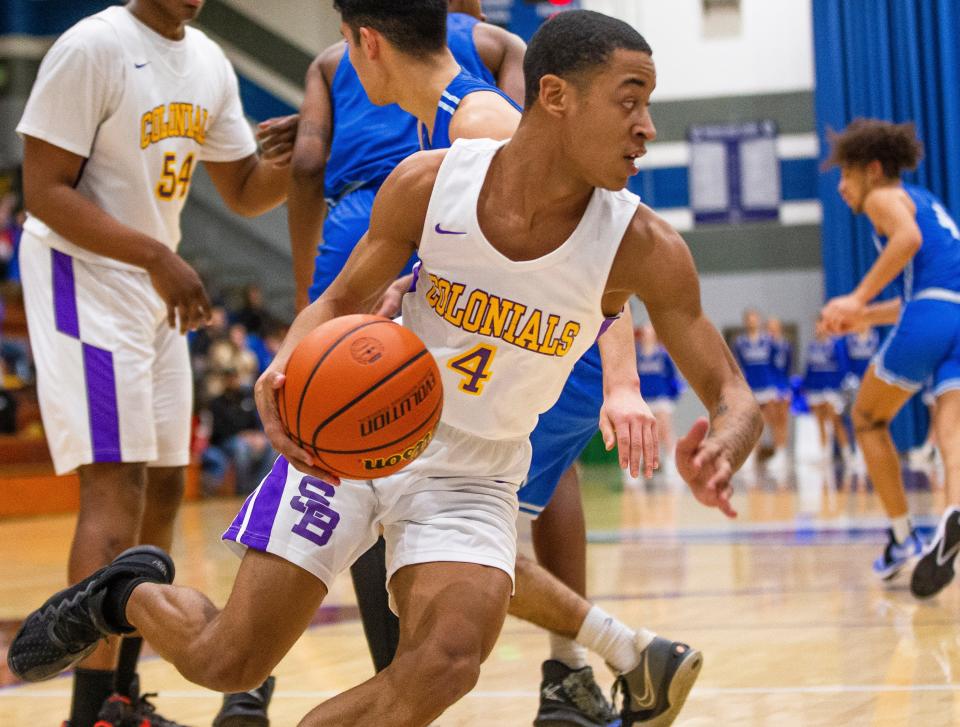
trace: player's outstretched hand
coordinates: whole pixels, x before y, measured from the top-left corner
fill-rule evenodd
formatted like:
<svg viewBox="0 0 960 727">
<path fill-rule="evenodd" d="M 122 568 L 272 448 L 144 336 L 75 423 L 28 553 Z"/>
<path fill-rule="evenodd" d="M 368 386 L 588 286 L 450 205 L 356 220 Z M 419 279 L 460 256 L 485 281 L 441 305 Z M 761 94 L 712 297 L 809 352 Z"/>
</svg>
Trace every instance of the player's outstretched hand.
<svg viewBox="0 0 960 727">
<path fill-rule="evenodd" d="M 291 160 L 299 122 L 299 113 L 283 117 L 271 118 L 259 123 L 256 136 L 260 146 L 262 158 L 278 167 L 288 166 Z"/>
<path fill-rule="evenodd" d="M 699 502 L 710 507 L 715 507 L 728 517 L 733 518 L 738 515 L 730 503 L 733 492 L 730 480 L 734 471 L 728 453 L 717 443 L 708 438 L 709 424 L 706 418 L 699 418 L 685 436 L 678 441 L 676 449 L 676 463 L 678 471 Z"/>
<path fill-rule="evenodd" d="M 391 284 L 381 296 L 374 307 L 373 314 L 388 318 L 396 318 L 401 312 L 403 295 L 409 291 L 412 281 L 412 273 L 399 278 Z"/>
<path fill-rule="evenodd" d="M 863 327 L 864 323 L 863 319 L 866 311 L 866 306 L 859 299 L 852 295 L 845 295 L 833 298 L 825 305 L 821 313 L 821 321 L 827 333 L 834 335 L 846 334 L 857 330 Z"/>
<path fill-rule="evenodd" d="M 170 328 L 176 328 L 179 320 L 179 329 L 181 333 L 196 329 L 209 321 L 211 305 L 199 276 L 192 267 L 174 252 L 164 246 L 163 251 L 147 270 L 153 286 L 167 307 L 167 321 Z"/>
<path fill-rule="evenodd" d="M 628 469 L 635 479 L 642 469 L 645 477 L 650 478 L 659 466 L 659 445 L 657 423 L 655 417 L 637 389 L 630 387 L 621 387 L 606 396 L 600 411 L 599 425 L 607 451 L 617 446 L 620 469 Z"/>
<path fill-rule="evenodd" d="M 277 403 L 277 396 L 285 380 L 285 376 L 281 373 L 268 368 L 259 378 L 254 388 L 255 401 L 264 431 L 275 451 L 284 457 L 298 471 L 317 477 L 323 481 L 335 485 L 341 484 L 337 476 L 315 466 L 314 460 L 309 453 L 295 444 L 285 433 L 280 418 Z"/>
</svg>

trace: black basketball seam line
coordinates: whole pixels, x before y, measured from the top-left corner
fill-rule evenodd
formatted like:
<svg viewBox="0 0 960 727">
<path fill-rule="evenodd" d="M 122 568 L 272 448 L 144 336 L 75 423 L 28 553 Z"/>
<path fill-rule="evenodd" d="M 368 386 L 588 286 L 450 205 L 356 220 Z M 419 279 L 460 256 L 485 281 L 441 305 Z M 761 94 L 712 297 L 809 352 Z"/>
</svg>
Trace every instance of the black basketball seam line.
<svg viewBox="0 0 960 727">
<path fill-rule="evenodd" d="M 405 434 L 397 439 L 377 446 L 359 450 L 335 450 L 331 449 L 314 447 L 315 451 L 331 454 L 345 455 L 360 454 L 368 452 L 372 449 L 378 450 L 392 446 L 402 441 L 421 428 L 432 418 L 439 408 L 442 408 L 442 397 L 427 417 Z"/>
<path fill-rule="evenodd" d="M 402 372 L 429 352 L 425 348 L 406 361 L 395 368 L 389 373 L 345 404 L 339 409 L 331 414 L 316 426 L 311 441 L 314 447 L 320 431 L 332 421 L 359 402 L 369 394 Z"/>
<path fill-rule="evenodd" d="M 376 320 L 360 324 L 344 333 L 330 345 L 313 368 L 303 384 L 300 399 L 298 403 L 296 423 L 297 425 L 297 439 L 303 442 L 300 421 L 303 406 L 303 402 L 309 389 L 309 385 L 319 368 L 325 360 L 344 339 L 356 331 L 368 326 L 385 323 L 393 323 L 392 321 L 384 320 Z"/>
</svg>

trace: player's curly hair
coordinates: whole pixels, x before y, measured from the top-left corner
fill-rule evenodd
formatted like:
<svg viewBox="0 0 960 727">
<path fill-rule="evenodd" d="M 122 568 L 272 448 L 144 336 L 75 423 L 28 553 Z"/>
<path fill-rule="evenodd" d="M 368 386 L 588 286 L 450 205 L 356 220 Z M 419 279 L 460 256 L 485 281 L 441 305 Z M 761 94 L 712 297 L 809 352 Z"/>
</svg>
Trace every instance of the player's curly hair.
<svg viewBox="0 0 960 727">
<path fill-rule="evenodd" d="M 636 51 L 653 55 L 651 47 L 638 31 L 625 22 L 594 11 L 576 10 L 560 13 L 541 26 L 532 39 L 526 53 L 524 63 L 525 87 L 525 108 L 531 108 L 539 97 L 541 79 L 548 74 L 566 78 L 598 67 L 605 63 L 614 52 L 621 49 Z"/>
<path fill-rule="evenodd" d="M 831 153 L 825 163 L 825 167 L 838 166 L 865 166 L 873 161 L 880 161 L 885 177 L 898 178 L 903 171 L 915 169 L 923 157 L 923 143 L 917 138 L 915 126 L 912 122 L 897 124 L 877 119 L 857 118 L 841 132 L 828 131 L 828 140 L 831 146 Z"/>
<path fill-rule="evenodd" d="M 415 57 L 423 57 L 441 50 L 446 46 L 448 0 L 333 0 L 333 6 L 341 15 L 342 21 L 349 26 L 356 39 L 360 27 L 367 27 L 377 31 L 399 50 Z"/>
</svg>

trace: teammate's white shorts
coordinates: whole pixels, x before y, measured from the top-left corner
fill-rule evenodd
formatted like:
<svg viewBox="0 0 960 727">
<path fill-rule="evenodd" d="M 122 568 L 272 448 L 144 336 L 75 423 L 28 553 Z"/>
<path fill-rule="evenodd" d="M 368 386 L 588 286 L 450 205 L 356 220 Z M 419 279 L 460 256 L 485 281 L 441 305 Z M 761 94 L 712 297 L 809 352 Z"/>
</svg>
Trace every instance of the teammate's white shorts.
<svg viewBox="0 0 960 727">
<path fill-rule="evenodd" d="M 281 457 L 259 487 L 250 495 L 222 539 L 241 555 L 245 546 L 277 555 L 309 572 L 330 587 L 336 575 L 349 567 L 377 541 L 381 526 L 387 545 L 386 557 L 388 581 L 403 566 L 431 562 L 456 562 L 473 563 L 498 568 L 513 578 L 516 555 L 517 490 L 527 474 L 531 449 L 527 439 L 485 440 L 441 423 L 431 444 L 420 457 L 396 475 L 370 481 L 342 480 L 338 487 L 302 474 Z"/>
<path fill-rule="evenodd" d="M 153 466 L 184 466 L 188 463 L 192 396 L 191 373 L 186 338 L 166 325 L 166 307 L 153 289 L 148 275 L 89 263 L 51 248 L 25 231 L 20 246 L 20 264 L 31 347 L 37 369 L 39 404 L 49 447 L 57 474 L 64 474 L 81 465 L 108 462 L 145 462 Z"/>
</svg>

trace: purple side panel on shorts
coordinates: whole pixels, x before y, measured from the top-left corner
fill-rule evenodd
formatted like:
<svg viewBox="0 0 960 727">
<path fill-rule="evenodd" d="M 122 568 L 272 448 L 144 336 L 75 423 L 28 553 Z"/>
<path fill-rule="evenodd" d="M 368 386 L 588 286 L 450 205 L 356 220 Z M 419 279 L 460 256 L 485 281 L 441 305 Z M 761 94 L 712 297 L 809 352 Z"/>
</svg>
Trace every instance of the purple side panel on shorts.
<svg viewBox="0 0 960 727">
<path fill-rule="evenodd" d="M 51 249 L 55 323 L 58 331 L 75 338 L 80 338 L 74 275 L 72 257 L 60 251 Z"/>
<path fill-rule="evenodd" d="M 82 343 L 92 447 L 94 462 L 122 462 L 121 455 L 117 397 L 114 367 L 111 352 L 88 344 Z"/>
<path fill-rule="evenodd" d="M 236 541 L 245 516 L 251 501 L 257 494 L 259 490 L 254 490 L 245 500 L 239 512 L 235 517 L 228 529 L 222 535 L 220 539 Z"/>
<path fill-rule="evenodd" d="M 261 548 L 269 538 L 280 506 L 286 483 L 288 470 L 288 462 L 282 455 L 276 461 L 270 473 L 266 476 L 259 489 L 259 493 L 252 507 L 246 529 L 237 541 L 249 546 Z"/>
<path fill-rule="evenodd" d="M 412 272 L 413 276 L 411 282 L 408 292 L 416 292 L 422 263 L 418 260 L 413 267 Z"/>
<path fill-rule="evenodd" d="M 621 317 L 623 312 L 622 311 L 614 316 L 606 317 L 602 323 L 596 338 L 598 339 L 605 333 L 613 323 Z"/>
</svg>

